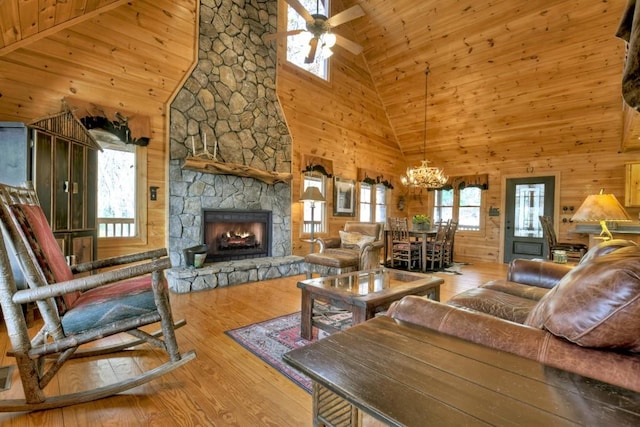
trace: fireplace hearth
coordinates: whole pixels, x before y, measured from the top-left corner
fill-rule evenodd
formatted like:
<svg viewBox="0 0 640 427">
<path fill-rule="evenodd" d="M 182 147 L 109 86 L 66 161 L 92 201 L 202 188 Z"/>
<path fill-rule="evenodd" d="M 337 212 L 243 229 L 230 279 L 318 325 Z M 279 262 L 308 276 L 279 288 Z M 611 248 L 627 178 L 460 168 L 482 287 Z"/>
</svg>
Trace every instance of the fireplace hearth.
<svg viewBox="0 0 640 427">
<path fill-rule="evenodd" d="M 271 256 L 272 226 L 272 212 L 265 210 L 228 210 L 207 209 L 203 211 L 203 230 L 204 242 L 209 248 L 207 253 L 206 262 L 218 262 Z"/>
</svg>

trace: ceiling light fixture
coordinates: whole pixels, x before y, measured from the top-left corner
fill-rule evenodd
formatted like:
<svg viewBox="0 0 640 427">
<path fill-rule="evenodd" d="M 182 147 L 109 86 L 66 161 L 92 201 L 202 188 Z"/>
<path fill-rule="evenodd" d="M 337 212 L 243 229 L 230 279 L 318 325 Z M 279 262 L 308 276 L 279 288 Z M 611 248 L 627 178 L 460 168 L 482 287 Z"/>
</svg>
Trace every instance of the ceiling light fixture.
<svg viewBox="0 0 640 427">
<path fill-rule="evenodd" d="M 406 173 L 400 179 L 402 184 L 408 187 L 413 187 L 429 189 L 438 189 L 443 187 L 447 181 L 447 177 L 444 175 L 444 171 L 438 168 L 428 166 L 429 162 L 426 158 L 427 125 L 428 83 L 428 76 L 430 71 L 428 67 L 425 72 L 424 124 L 423 159 L 421 165 L 411 168 L 407 168 Z"/>
</svg>

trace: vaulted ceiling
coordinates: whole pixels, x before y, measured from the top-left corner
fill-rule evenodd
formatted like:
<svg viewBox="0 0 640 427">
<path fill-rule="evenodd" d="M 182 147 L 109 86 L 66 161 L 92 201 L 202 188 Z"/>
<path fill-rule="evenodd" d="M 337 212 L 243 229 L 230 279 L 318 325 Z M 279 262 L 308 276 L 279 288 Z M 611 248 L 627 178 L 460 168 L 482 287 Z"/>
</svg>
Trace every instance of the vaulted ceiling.
<svg viewBox="0 0 640 427">
<path fill-rule="evenodd" d="M 475 152 L 479 158 L 512 156 L 511 145 L 518 142 L 526 152 L 528 140 L 549 140 L 548 152 L 566 152 L 577 145 L 597 146 L 615 124 L 622 127 L 622 103 L 620 95 L 620 76 L 625 44 L 614 36 L 624 1 L 575 1 L 487 0 L 483 1 L 343 0 L 343 9 L 359 3 L 366 15 L 345 25 L 350 37 L 364 46 L 364 59 L 399 146 L 409 161 L 422 157 L 423 144 L 425 67 L 429 66 L 428 125 L 428 149 L 436 158 Z M 43 116 L 43 111 L 58 112 L 60 99 L 65 96 L 101 98 L 124 108 L 160 112 L 194 60 L 195 1 L 183 0 L 0 0 L 0 100 L 4 119 Z M 335 0 L 334 12 L 342 10 Z M 31 96 L 37 86 L 38 100 Z"/>
</svg>

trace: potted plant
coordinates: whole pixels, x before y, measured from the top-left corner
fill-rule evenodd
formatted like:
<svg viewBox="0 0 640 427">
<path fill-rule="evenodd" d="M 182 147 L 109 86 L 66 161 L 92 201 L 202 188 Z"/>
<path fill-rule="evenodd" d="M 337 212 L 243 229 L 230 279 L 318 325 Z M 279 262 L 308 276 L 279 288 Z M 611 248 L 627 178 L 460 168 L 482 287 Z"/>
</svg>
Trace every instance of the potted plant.
<svg viewBox="0 0 640 427">
<path fill-rule="evenodd" d="M 430 227 L 430 220 L 429 216 L 422 214 L 417 214 L 413 216 L 412 221 L 414 230 L 418 230 L 423 231 L 428 230 Z"/>
</svg>

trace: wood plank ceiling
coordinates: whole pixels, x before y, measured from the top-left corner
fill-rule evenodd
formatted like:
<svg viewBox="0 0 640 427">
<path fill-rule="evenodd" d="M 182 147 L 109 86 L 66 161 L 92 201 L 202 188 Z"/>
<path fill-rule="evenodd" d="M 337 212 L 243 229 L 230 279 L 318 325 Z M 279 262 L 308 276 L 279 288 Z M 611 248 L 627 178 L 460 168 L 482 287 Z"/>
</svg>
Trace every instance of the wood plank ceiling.
<svg viewBox="0 0 640 427">
<path fill-rule="evenodd" d="M 359 3 L 367 15 L 354 23 L 367 62 L 401 149 L 409 159 L 422 159 L 424 110 L 424 72 L 428 63 L 431 71 L 429 78 L 427 158 L 444 161 L 464 155 L 469 162 L 513 157 L 512 147 L 517 144 L 519 156 L 528 157 L 543 144 L 547 154 L 572 150 L 579 144 L 596 148 L 608 131 L 622 127 L 622 107 L 620 81 L 625 44 L 614 36 L 625 2 L 595 1 L 542 1 L 516 0 L 466 1 L 406 1 L 363 0 L 346 2 L 346 6 Z"/>
<path fill-rule="evenodd" d="M 62 98 L 70 96 L 153 116 L 163 117 L 165 106 L 194 61 L 196 3 L 188 0 L 146 0 L 136 1 L 112 0 L 0 0 L 0 94 L 2 106 L 2 120 L 19 120 L 24 121 L 60 111 Z M 154 124 L 156 133 L 163 125 L 161 121 Z"/>
<path fill-rule="evenodd" d="M 614 122 L 622 123 L 619 80 L 625 43 L 613 37 L 625 2 L 499 0 L 483 1 L 343 0 L 344 8 L 360 3 L 366 15 L 347 24 L 356 41 L 364 46 L 364 56 L 400 148 L 409 164 L 422 157 L 424 114 L 424 70 L 429 64 L 428 156 L 439 160 L 473 152 L 479 158 L 508 158 L 515 142 L 525 153 L 534 149 L 526 143 L 536 140 L 549 141 L 548 152 L 566 152 L 577 145 L 597 146 Z M 42 106 L 29 106 L 24 94 L 30 92 L 30 85 L 42 85 L 38 103 L 45 103 L 51 113 L 62 96 L 102 97 L 119 106 L 135 105 L 137 110 L 158 111 L 159 105 L 167 100 L 187 70 L 193 57 L 194 2 L 190 1 L 52 0 L 0 0 L 0 81 L 12 83 L 0 88 L 3 102 L 10 102 L 12 111 L 1 112 L 17 118 L 42 116 Z"/>
</svg>

